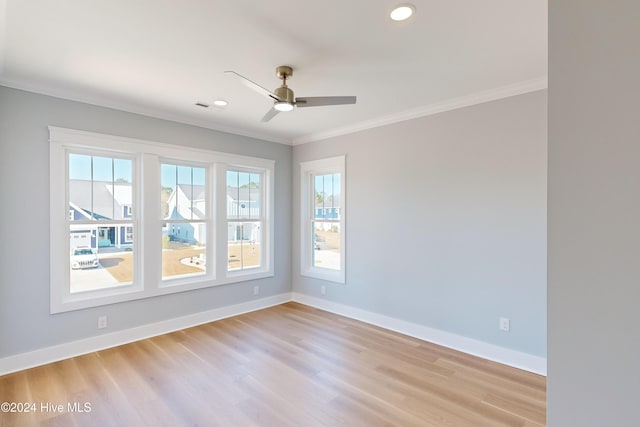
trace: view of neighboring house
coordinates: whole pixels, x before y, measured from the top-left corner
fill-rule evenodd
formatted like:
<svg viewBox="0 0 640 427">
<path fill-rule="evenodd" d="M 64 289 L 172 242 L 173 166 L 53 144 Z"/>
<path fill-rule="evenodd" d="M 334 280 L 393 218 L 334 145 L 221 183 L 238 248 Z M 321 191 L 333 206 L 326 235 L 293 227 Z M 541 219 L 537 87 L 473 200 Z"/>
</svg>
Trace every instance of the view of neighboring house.
<svg viewBox="0 0 640 427">
<path fill-rule="evenodd" d="M 77 180 L 69 180 L 70 201 L 69 206 L 69 217 L 71 221 L 132 220 L 132 184 Z M 205 187 L 197 185 L 177 185 L 166 200 L 168 214 L 163 230 L 163 235 L 168 236 L 169 240 L 190 244 L 206 245 L 206 226 L 198 221 L 204 219 L 206 210 Z M 228 228 L 228 238 L 229 242 L 240 241 L 260 241 L 260 222 L 242 222 L 241 219 L 260 219 L 260 200 L 258 188 L 227 187 L 227 217 L 232 221 L 237 218 L 238 222 L 230 222 Z M 101 226 L 97 224 L 71 225 L 71 249 L 78 247 L 89 247 L 93 249 L 108 247 L 130 247 L 133 240 L 133 229 L 131 225 L 115 225 Z M 335 219 L 339 218 L 339 208 L 319 208 L 318 217 Z M 171 220 L 193 220 L 195 223 L 183 222 L 171 222 Z"/>
<path fill-rule="evenodd" d="M 227 186 L 227 218 L 231 221 L 234 219 L 260 219 L 260 189 L 245 187 L 237 187 Z M 260 242 L 260 222 L 229 222 L 228 227 L 228 242 L 245 241 Z"/>
<path fill-rule="evenodd" d="M 110 224 L 100 225 L 98 221 L 103 220 L 115 220 L 130 221 L 132 217 L 132 187 L 130 183 L 118 183 L 82 180 L 69 180 L 69 219 L 72 223 L 70 227 L 70 249 L 81 247 L 89 247 L 93 249 L 108 247 L 131 247 L 133 240 L 133 227 L 129 224 L 122 224 L 114 225 Z M 74 221 L 96 221 L 96 224 L 73 224 Z"/>
<path fill-rule="evenodd" d="M 340 194 L 323 197 L 316 197 L 316 203 L 314 209 L 314 228 L 316 232 L 339 232 L 339 225 L 338 221 L 341 219 L 342 213 L 340 205 Z M 317 251 L 324 248 L 339 249 L 339 245 L 328 245 L 326 240 L 327 236 L 326 234 L 321 235 L 319 233 L 315 238 L 315 242 L 314 246 Z"/>
<path fill-rule="evenodd" d="M 177 185 L 175 189 L 170 194 L 166 202 L 168 215 L 165 220 L 192 220 L 196 221 L 205 219 L 206 206 L 205 187 L 201 185 Z M 190 244 L 206 245 L 206 229 L 205 224 L 201 223 L 192 224 L 183 222 L 179 223 L 166 222 L 163 227 L 163 237 L 168 236 L 170 241 L 177 241 Z"/>
<path fill-rule="evenodd" d="M 315 219 L 320 220 L 324 219 L 331 220 L 338 220 L 341 218 L 340 197 L 339 195 L 331 195 L 327 197 L 320 200 L 316 200 L 315 212 L 314 215 Z"/>
<path fill-rule="evenodd" d="M 168 236 L 169 240 L 192 244 L 206 244 L 206 238 L 205 225 L 196 221 L 204 219 L 206 210 L 205 187 L 200 185 L 186 185 L 178 184 L 168 197 L 166 202 L 168 215 L 163 230 L 163 236 Z M 243 241 L 260 242 L 260 222 L 242 222 L 243 219 L 260 219 L 260 190 L 254 188 L 232 187 L 228 186 L 227 191 L 227 217 L 230 221 L 228 227 L 228 242 Z M 171 220 L 193 220 L 195 223 L 183 222 L 171 222 Z M 235 218 L 239 222 L 232 222 Z"/>
</svg>

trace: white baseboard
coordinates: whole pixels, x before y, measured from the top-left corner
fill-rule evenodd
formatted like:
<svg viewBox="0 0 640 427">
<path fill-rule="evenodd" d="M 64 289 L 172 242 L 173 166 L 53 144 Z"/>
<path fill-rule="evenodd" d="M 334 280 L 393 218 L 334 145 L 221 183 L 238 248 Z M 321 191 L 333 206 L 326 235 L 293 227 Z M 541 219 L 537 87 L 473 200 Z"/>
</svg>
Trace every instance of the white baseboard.
<svg viewBox="0 0 640 427">
<path fill-rule="evenodd" d="M 293 301 L 388 329 L 410 336 L 514 367 L 546 376 L 546 359 L 425 326 L 299 293 L 293 292 L 250 301 L 155 323 L 49 347 L 0 359 L 0 376 L 26 369 L 156 336 L 245 313 L 262 309 L 288 302 Z"/>
<path fill-rule="evenodd" d="M 85 354 L 164 334 L 237 315 L 270 307 L 291 301 L 291 293 L 286 293 L 228 306 L 222 307 L 181 317 L 88 338 L 11 356 L 0 359 L 0 376 L 10 373 Z"/>
<path fill-rule="evenodd" d="M 546 376 L 547 368 L 547 362 L 545 358 L 509 349 L 466 337 L 391 317 L 299 293 L 293 292 L 292 297 L 293 301 L 378 326 L 410 336 L 503 364 L 531 372 Z"/>
</svg>

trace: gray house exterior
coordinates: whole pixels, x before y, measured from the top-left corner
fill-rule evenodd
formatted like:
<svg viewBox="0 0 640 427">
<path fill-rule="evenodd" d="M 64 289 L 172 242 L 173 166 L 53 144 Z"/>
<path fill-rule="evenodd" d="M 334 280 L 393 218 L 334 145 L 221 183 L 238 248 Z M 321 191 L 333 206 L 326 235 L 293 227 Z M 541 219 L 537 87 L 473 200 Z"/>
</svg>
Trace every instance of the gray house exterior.
<svg viewBox="0 0 640 427">
<path fill-rule="evenodd" d="M 119 183 L 78 180 L 69 180 L 69 197 L 70 245 L 71 250 L 77 247 L 86 246 L 96 250 L 109 247 L 124 248 L 131 247 L 133 243 L 133 227 L 131 223 L 127 224 L 132 218 L 132 185 L 128 183 Z M 123 224 L 99 224 L 106 220 L 123 221 Z M 73 224 L 82 220 L 83 224 Z"/>
</svg>

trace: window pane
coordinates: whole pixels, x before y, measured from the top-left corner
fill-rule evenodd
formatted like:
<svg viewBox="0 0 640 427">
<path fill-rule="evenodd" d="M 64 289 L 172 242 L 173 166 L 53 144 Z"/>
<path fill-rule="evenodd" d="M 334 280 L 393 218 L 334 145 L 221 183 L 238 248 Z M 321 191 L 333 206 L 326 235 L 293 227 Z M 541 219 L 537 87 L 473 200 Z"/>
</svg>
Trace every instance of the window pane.
<svg viewBox="0 0 640 427">
<path fill-rule="evenodd" d="M 113 182 L 109 181 L 110 182 L 96 181 L 94 179 L 92 187 L 92 215 L 94 220 L 111 220 L 116 219 L 114 213 L 114 207 L 115 201 L 113 195 L 114 190 L 113 186 Z"/>
<path fill-rule="evenodd" d="M 93 209 L 92 202 L 92 182 L 89 180 L 70 180 L 68 184 L 69 200 L 69 221 L 92 220 L 92 213 Z"/>
<path fill-rule="evenodd" d="M 321 222 L 317 221 L 313 223 L 312 235 L 313 237 L 313 266 L 318 267 L 339 270 L 341 267 L 341 235 L 340 224 L 335 222 Z"/>
<path fill-rule="evenodd" d="M 132 186 L 132 161 L 128 159 L 122 159 L 92 156 L 69 154 L 69 177 L 68 181 L 69 203 L 69 221 L 92 220 L 113 220 L 130 219 L 133 213 Z"/>
<path fill-rule="evenodd" d="M 161 210 L 162 218 L 167 219 L 180 219 L 197 220 L 206 218 L 206 169 L 198 167 L 185 166 L 166 164 L 161 164 Z"/>
<path fill-rule="evenodd" d="M 115 219 L 114 208 L 115 201 L 113 194 L 113 159 L 104 157 L 92 156 L 92 172 L 93 192 L 92 196 L 93 210 L 93 218 L 99 220 L 110 220 Z"/>
<path fill-rule="evenodd" d="M 133 215 L 133 202 L 132 171 L 132 161 L 127 159 L 113 159 L 114 175 L 114 182 L 111 188 L 114 202 L 114 214 L 113 219 L 119 220 L 122 219 L 130 219 Z"/>
<path fill-rule="evenodd" d="M 251 208 L 249 215 L 250 218 L 260 218 L 261 212 L 261 196 L 262 192 L 261 175 L 259 174 L 250 174 L 249 191 L 250 208 Z"/>
<path fill-rule="evenodd" d="M 261 264 L 261 257 L 262 229 L 260 222 L 228 222 L 228 270 L 231 271 L 259 267 Z"/>
<path fill-rule="evenodd" d="M 191 185 L 192 183 L 192 168 L 187 166 L 177 166 L 177 184 L 180 185 Z"/>
<path fill-rule="evenodd" d="M 340 206 L 340 190 L 341 186 L 340 182 L 341 178 L 341 174 L 337 173 L 332 174 L 332 185 L 331 202 L 331 206 L 335 208 Z"/>
<path fill-rule="evenodd" d="M 205 274 L 206 270 L 206 224 L 201 222 L 167 222 L 162 229 L 162 278 L 164 279 Z"/>
<path fill-rule="evenodd" d="M 92 290 L 105 289 L 118 286 L 131 284 L 133 280 L 133 224 L 121 224 L 104 227 L 95 225 L 70 225 L 70 292 L 73 293 Z"/>
<path fill-rule="evenodd" d="M 161 213 L 163 219 L 169 219 L 175 217 L 176 213 L 173 211 L 175 207 L 176 201 L 170 199 L 175 196 L 174 193 L 176 185 L 177 173 L 177 169 L 175 165 L 161 164 Z"/>
<path fill-rule="evenodd" d="M 314 176 L 314 206 L 313 219 L 326 219 L 339 220 L 341 215 L 340 200 L 340 173 L 321 175 Z"/>
<path fill-rule="evenodd" d="M 250 219 L 257 219 L 261 218 L 262 178 L 261 174 L 236 171 L 227 171 L 227 217 L 230 219 L 239 219 L 243 218 Z"/>
<path fill-rule="evenodd" d="M 125 222 L 117 224 L 105 223 L 99 226 L 98 221 L 113 220 L 131 220 L 133 211 L 132 188 L 132 160 L 98 156 L 81 155 L 70 153 L 68 157 L 69 231 L 70 247 L 70 293 L 102 289 L 129 284 L 133 282 L 133 251 L 134 233 L 133 224 Z M 97 221 L 91 224 L 72 224 L 78 221 Z"/>
<path fill-rule="evenodd" d="M 96 181 L 113 182 L 113 159 L 108 157 L 92 156 L 92 179 Z"/>
<path fill-rule="evenodd" d="M 86 155 L 82 155 L 70 153 L 69 156 L 69 179 L 76 180 L 91 180 L 91 156 Z"/>
<path fill-rule="evenodd" d="M 114 181 L 117 183 L 132 183 L 132 160 L 126 159 L 118 159 L 113 159 L 114 175 Z"/>
</svg>

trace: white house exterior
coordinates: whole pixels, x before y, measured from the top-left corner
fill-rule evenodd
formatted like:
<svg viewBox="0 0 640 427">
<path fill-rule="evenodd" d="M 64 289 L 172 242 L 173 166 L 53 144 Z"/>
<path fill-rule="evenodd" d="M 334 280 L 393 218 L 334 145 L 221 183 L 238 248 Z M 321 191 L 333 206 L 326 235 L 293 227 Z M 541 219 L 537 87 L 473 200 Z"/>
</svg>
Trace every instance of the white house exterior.
<svg viewBox="0 0 640 427">
<path fill-rule="evenodd" d="M 206 227 L 204 223 L 172 222 L 170 220 L 186 220 L 197 221 L 206 219 L 206 190 L 204 186 L 194 185 L 177 185 L 167 200 L 168 210 L 168 216 L 165 218 L 166 222 L 163 229 L 163 236 L 168 236 L 170 240 L 193 244 L 206 245 Z"/>
<path fill-rule="evenodd" d="M 164 227 L 163 234 L 168 237 L 170 241 L 177 241 L 192 244 L 206 244 L 206 227 L 196 221 L 205 219 L 206 209 L 205 187 L 197 185 L 177 185 L 166 201 L 168 215 Z M 228 242 L 250 241 L 259 243 L 261 239 L 260 209 L 261 189 L 249 188 L 227 187 L 227 218 L 229 222 L 228 229 Z"/>
</svg>

